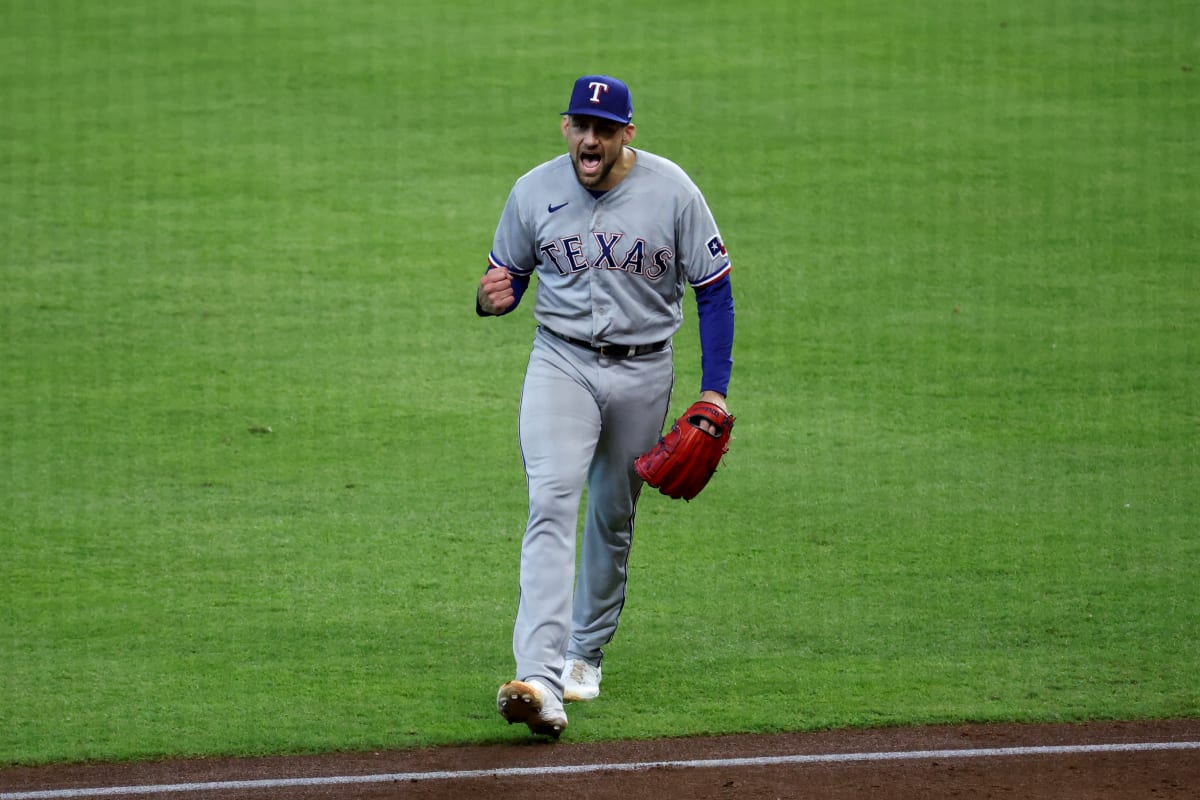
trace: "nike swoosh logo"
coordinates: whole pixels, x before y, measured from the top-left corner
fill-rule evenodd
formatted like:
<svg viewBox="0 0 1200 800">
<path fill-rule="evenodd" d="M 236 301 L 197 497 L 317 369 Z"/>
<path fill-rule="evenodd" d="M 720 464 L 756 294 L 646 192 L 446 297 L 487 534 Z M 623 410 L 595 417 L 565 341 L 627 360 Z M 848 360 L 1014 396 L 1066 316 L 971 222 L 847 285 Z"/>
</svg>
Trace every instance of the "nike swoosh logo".
<svg viewBox="0 0 1200 800">
<path fill-rule="evenodd" d="M 569 202 L 565 202 L 559 205 L 548 204 L 547 209 L 548 213 L 554 213 L 569 204 Z"/>
</svg>

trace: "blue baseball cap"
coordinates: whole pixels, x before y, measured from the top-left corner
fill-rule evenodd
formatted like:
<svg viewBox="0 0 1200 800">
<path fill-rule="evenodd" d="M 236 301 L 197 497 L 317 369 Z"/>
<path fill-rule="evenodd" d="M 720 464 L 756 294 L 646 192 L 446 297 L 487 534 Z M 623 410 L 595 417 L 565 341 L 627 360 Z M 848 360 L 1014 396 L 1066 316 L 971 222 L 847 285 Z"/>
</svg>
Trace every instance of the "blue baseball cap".
<svg viewBox="0 0 1200 800">
<path fill-rule="evenodd" d="M 585 115 L 603 118 L 627 125 L 631 123 L 633 115 L 633 106 L 630 92 L 626 84 L 619 79 L 603 75 L 587 75 L 577 79 L 572 92 L 569 108 L 561 114 L 568 115 Z"/>
</svg>

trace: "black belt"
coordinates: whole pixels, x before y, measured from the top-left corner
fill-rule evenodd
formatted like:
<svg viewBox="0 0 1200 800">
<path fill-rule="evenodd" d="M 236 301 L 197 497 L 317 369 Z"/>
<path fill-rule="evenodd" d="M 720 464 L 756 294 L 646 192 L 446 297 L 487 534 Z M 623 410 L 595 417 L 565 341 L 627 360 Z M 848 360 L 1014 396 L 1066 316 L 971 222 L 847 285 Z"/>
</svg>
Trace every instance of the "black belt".
<svg viewBox="0 0 1200 800">
<path fill-rule="evenodd" d="M 604 357 L 616 359 L 622 359 L 634 357 L 660 351 L 670 343 L 669 339 L 654 343 L 642 345 L 618 345 L 612 344 L 594 345 L 587 341 L 567 336 L 542 325 L 541 329 L 547 333 L 570 344 L 585 348 L 597 353 Z"/>
</svg>

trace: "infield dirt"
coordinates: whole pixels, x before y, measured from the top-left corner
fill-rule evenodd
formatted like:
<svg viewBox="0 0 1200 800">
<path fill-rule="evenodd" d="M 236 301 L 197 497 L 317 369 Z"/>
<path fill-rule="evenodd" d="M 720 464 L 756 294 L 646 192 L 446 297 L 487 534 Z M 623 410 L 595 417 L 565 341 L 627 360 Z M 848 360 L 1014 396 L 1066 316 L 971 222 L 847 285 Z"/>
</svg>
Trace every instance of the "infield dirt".
<svg viewBox="0 0 1200 800">
<path fill-rule="evenodd" d="M 0 798 L 37 790 L 43 798 L 83 796 L 273 800 L 314 800 L 318 798 L 500 798 L 557 797 L 584 800 L 775 798 L 1011 798 L 1056 800 L 1200 797 L 1200 748 L 1061 753 L 1037 752 L 1036 748 L 1200 742 L 1200 720 L 1168 721 L 1038 725 L 967 725 L 766 735 L 728 736 L 595 744 L 553 743 L 522 739 L 502 745 L 269 758 L 176 760 L 132 764 L 29 767 L 0 769 Z M 788 756 L 870 754 L 863 758 L 747 766 L 696 765 L 632 767 L 628 765 Z M 997 748 L 1033 748 L 1035 752 L 1013 755 L 920 755 L 926 751 L 982 751 Z M 441 776 L 352 782 L 353 776 L 394 776 L 441 772 Z M 276 785 L 221 788 L 210 784 L 227 781 L 273 781 Z M 304 779 L 348 779 L 304 786 Z M 461 771 L 482 771 L 472 776 L 450 776 Z M 538 768 L 555 768 L 552 774 L 539 774 Z M 495 773 L 522 767 L 520 774 Z"/>
</svg>

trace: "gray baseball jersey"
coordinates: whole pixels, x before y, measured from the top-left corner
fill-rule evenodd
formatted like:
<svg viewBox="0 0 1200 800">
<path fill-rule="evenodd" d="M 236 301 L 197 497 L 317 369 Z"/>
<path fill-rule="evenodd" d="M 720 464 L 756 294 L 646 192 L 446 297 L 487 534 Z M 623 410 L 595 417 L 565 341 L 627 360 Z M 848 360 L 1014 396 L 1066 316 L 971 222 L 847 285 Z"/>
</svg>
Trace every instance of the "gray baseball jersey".
<svg viewBox="0 0 1200 800">
<path fill-rule="evenodd" d="M 700 190 L 680 167 L 666 159 L 637 149 L 635 166 L 617 186 L 596 200 L 576 179 L 567 153 L 530 170 L 516 182 L 508 198 L 495 235 L 489 262 L 519 277 L 539 274 L 534 316 L 539 323 L 562 334 L 596 344 L 637 345 L 669 339 L 680 328 L 685 284 L 698 288 L 721 279 L 731 266 L 712 215 Z"/>
</svg>

